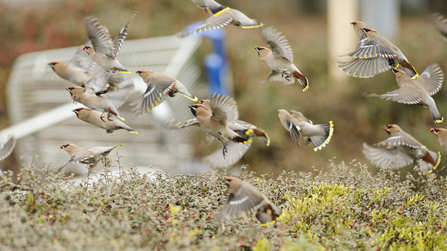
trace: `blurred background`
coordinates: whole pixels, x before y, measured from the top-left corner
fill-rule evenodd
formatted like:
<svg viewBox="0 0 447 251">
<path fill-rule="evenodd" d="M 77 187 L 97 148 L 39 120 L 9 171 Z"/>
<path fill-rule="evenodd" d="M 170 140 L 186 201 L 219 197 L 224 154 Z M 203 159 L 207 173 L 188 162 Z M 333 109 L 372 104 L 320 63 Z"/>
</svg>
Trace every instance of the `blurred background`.
<svg viewBox="0 0 447 251">
<path fill-rule="evenodd" d="M 362 145 L 365 141 L 370 145 L 388 138 L 383 126 L 390 123 L 398 124 L 406 131 L 432 150 L 441 152 L 443 165 L 447 156 L 436 137 L 428 130 L 432 127 L 446 127 L 434 124 L 428 110 L 418 106 L 411 106 L 363 96 L 364 92 L 381 94 L 396 89 L 397 85 L 391 72 L 387 72 L 368 79 L 353 78 L 345 75 L 337 66 L 338 55 L 353 51 L 358 41 L 349 22 L 361 20 L 377 30 L 398 46 L 420 73 L 433 62 L 438 62 L 444 70 L 447 65 L 447 43 L 431 23 L 429 14 L 435 11 L 447 15 L 447 2 L 443 0 L 367 1 L 307 0 L 220 0 L 221 4 L 240 10 L 250 17 L 279 29 L 288 38 L 294 53 L 294 63 L 310 81 L 310 88 L 304 94 L 298 84 L 286 85 L 272 82 L 260 84 L 269 74 L 270 70 L 266 64 L 260 61 L 254 46 L 266 46 L 256 30 L 244 30 L 234 26 L 225 27 L 225 46 L 231 74 L 229 91 L 238 103 L 240 118 L 262 128 L 270 135 L 271 144 L 268 148 L 260 140 L 255 140 L 251 147 L 238 164 L 249 164 L 249 169 L 261 173 L 279 174 L 283 170 L 311 171 L 328 165 L 328 160 L 335 158 L 336 162 L 357 160 L 367 162 L 362 153 Z M 7 84 L 10 79 L 14 62 L 21 54 L 82 45 L 87 39 L 83 21 L 85 17 L 92 15 L 108 28 L 113 38 L 129 18 L 134 8 L 138 8 L 138 13 L 129 30 L 123 51 L 131 40 L 174 35 L 193 22 L 202 21 L 209 16 L 188 0 L 111 1 L 105 0 L 48 1 L 2 0 L 0 7 L 0 131 L 13 125 L 8 106 L 11 97 L 7 95 Z M 280 123 L 276 111 L 281 108 L 300 111 L 317 125 L 333 120 L 335 129 L 332 141 L 322 150 L 315 153 L 311 147 L 295 148 L 289 134 Z M 198 161 L 210 152 L 204 133 L 198 130 L 184 130 L 179 134 L 191 134 L 191 148 L 187 153 L 194 158 L 188 169 L 168 168 L 169 171 L 195 172 L 204 170 Z M 190 59 L 201 68 L 196 95 L 203 99 L 207 96 L 208 82 L 203 58 L 214 49 L 212 42 L 205 37 Z M 16 149 L 13 155 L 3 161 L 3 170 L 16 170 L 21 164 L 21 153 Z M 442 115 L 447 116 L 447 106 L 445 100 L 447 90 L 444 86 L 434 98 Z M 155 128 L 162 124 L 143 117 L 136 127 L 144 128 L 146 122 Z M 181 113 L 179 120 L 193 117 L 187 107 L 188 103 L 176 113 Z M 68 155 L 57 147 L 53 150 L 62 159 L 68 160 Z M 123 132 L 117 132 L 106 137 L 132 137 Z M 68 143 L 59 135 L 59 140 L 51 144 L 60 145 Z M 57 78 L 48 65 L 45 73 Z M 149 155 L 152 149 L 139 149 Z M 66 93 L 66 102 L 70 102 L 70 95 Z M 163 163 L 153 165 L 163 169 Z M 216 142 L 212 145 L 216 149 L 220 146 Z M 404 170 L 413 170 L 411 165 Z M 34 142 L 37 146 L 45 142 Z M 71 85 L 66 82 L 64 88 Z M 110 145 L 122 143 L 118 141 Z"/>
</svg>

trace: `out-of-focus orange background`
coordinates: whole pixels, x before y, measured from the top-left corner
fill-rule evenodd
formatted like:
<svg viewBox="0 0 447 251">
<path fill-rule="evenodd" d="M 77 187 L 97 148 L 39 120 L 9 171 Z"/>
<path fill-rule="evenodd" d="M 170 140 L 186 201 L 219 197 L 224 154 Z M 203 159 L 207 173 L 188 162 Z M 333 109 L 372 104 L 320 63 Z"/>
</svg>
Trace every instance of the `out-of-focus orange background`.
<svg viewBox="0 0 447 251">
<path fill-rule="evenodd" d="M 429 132 L 430 127 L 447 127 L 443 124 L 435 126 L 428 110 L 418 106 L 405 105 L 383 100 L 367 98 L 361 94 L 366 92 L 379 94 L 394 90 L 397 86 L 392 73 L 384 73 L 369 79 L 346 77 L 341 85 L 328 76 L 328 25 L 326 1 L 270 0 L 220 0 L 221 4 L 240 10 L 250 17 L 276 27 L 288 38 L 294 53 L 295 64 L 310 81 L 310 89 L 304 94 L 298 84 L 286 86 L 279 83 L 259 83 L 269 75 L 270 69 L 259 58 L 253 47 L 265 45 L 256 30 L 245 30 L 232 26 L 226 27 L 228 57 L 231 63 L 234 86 L 234 97 L 238 102 L 240 118 L 266 130 L 271 138 L 271 146 L 265 147 L 259 140 L 255 142 L 239 163 L 249 164 L 249 168 L 259 173 L 270 172 L 278 173 L 284 170 L 301 170 L 308 171 L 326 166 L 329 159 L 336 157 L 336 161 L 366 161 L 362 153 L 362 142 L 372 144 L 388 138 L 382 127 L 389 123 L 396 123 L 430 149 L 438 151 L 447 156 L 434 135 Z M 127 21 L 134 7 L 138 7 L 138 13 L 128 32 L 127 40 L 176 34 L 192 22 L 204 20 L 209 16 L 188 0 L 151 0 L 139 1 L 78 0 L 74 1 L 0 1 L 0 130 L 10 126 L 7 110 L 6 84 L 14 61 L 20 55 L 29 52 L 82 45 L 87 39 L 83 19 L 93 14 L 115 35 Z M 431 63 L 438 62 L 445 71 L 447 64 L 447 44 L 429 20 L 429 14 L 435 10 L 447 16 L 447 2 L 440 0 L 421 1 L 401 1 L 399 34 L 393 41 L 403 52 L 420 73 Z M 299 110 L 316 124 L 334 121 L 335 133 L 329 145 L 316 153 L 310 148 L 295 148 L 289 134 L 280 124 L 276 109 Z M 447 88 L 443 87 L 434 98 L 442 115 L 447 116 Z M 204 40 L 197 53 L 198 63 L 203 66 L 202 57 L 211 51 L 210 41 Z M 8 169 L 14 169 L 20 162 L 11 156 L 2 163 Z M 204 148 L 197 139 L 196 152 L 199 158 Z M 206 75 L 203 71 L 202 82 L 206 83 Z M 204 133 L 198 132 L 196 137 L 203 137 Z"/>
</svg>

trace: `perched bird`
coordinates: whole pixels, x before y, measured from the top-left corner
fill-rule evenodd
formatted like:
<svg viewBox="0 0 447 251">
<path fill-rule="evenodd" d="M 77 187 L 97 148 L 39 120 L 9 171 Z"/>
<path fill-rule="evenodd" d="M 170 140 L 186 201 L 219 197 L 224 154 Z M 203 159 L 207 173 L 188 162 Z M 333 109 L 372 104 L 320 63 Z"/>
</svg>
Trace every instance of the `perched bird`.
<svg viewBox="0 0 447 251">
<path fill-rule="evenodd" d="M 95 75 L 85 83 L 85 88 L 77 86 L 71 87 L 66 88 L 69 92 L 72 98 L 72 100 L 83 104 L 89 108 L 100 111 L 107 112 L 114 115 L 123 120 L 125 120 L 119 115 L 119 110 L 135 87 L 133 84 L 128 85 L 122 88 L 116 89 L 113 91 L 108 91 L 102 95 L 102 93 L 106 86 L 110 73 L 104 70 Z"/>
<path fill-rule="evenodd" d="M 253 19 L 251 19 L 241 12 L 235 9 L 230 8 L 222 5 L 212 0 L 192 0 L 198 7 L 203 8 L 211 15 L 206 21 L 193 31 L 189 32 L 182 32 L 178 33 L 178 37 L 185 37 L 191 34 L 196 33 L 212 29 L 221 28 L 227 25 L 232 24 L 236 26 L 240 26 L 245 29 L 256 28 L 262 27 L 263 24 Z"/>
<path fill-rule="evenodd" d="M 364 28 L 368 28 L 368 26 L 364 23 L 360 21 L 357 21 L 349 23 L 353 26 L 353 27 L 356 33 L 359 38 L 359 41 L 356 50 L 363 46 L 366 43 L 367 39 L 365 32 L 361 29 Z"/>
<path fill-rule="evenodd" d="M 292 109 L 290 113 L 283 109 L 277 110 L 279 118 L 282 124 L 289 132 L 295 145 L 298 147 L 302 139 L 305 143 L 305 146 L 312 143 L 314 151 L 320 150 L 327 145 L 330 141 L 334 131 L 333 124 L 332 120 L 324 124 L 314 125 L 311 120 L 304 117 L 302 113 L 293 110 Z"/>
<path fill-rule="evenodd" d="M 15 146 L 15 139 L 14 137 L 10 137 L 6 142 L 5 144 L 1 145 L 0 146 L 0 161 L 1 161 L 9 156 L 12 152 Z"/>
<path fill-rule="evenodd" d="M 73 110 L 78 118 L 86 122 L 94 125 L 101 128 L 105 129 L 107 133 L 113 133 L 113 130 L 124 129 L 132 133 L 138 134 L 138 133 L 120 120 L 114 116 L 107 113 L 102 113 L 86 108 L 77 108 Z"/>
<path fill-rule="evenodd" d="M 269 201 L 267 198 L 252 185 L 237 178 L 233 177 L 225 177 L 225 181 L 228 188 L 229 196 L 227 201 L 221 211 L 216 216 L 217 219 L 223 221 L 243 216 L 251 211 L 256 213 L 257 218 L 262 224 L 260 225 L 269 225 L 282 218 L 284 214 L 284 210 L 282 210 Z"/>
<path fill-rule="evenodd" d="M 187 98 L 197 103 L 198 98 L 190 94 L 184 85 L 179 81 L 171 77 L 161 73 L 154 72 L 147 70 L 140 70 L 136 72 L 142 79 L 148 85 L 146 90 L 141 97 L 134 101 L 131 105 L 134 106 L 132 109 L 138 116 L 142 116 L 164 101 L 168 96 L 173 97 L 178 93 Z"/>
<path fill-rule="evenodd" d="M 382 95 L 370 94 L 365 95 L 371 97 L 376 97 L 405 104 L 416 104 L 428 107 L 433 119 L 435 123 L 441 123 L 443 120 L 443 116 L 439 113 L 434 100 L 431 96 L 437 93 L 441 89 L 443 80 L 443 74 L 442 70 L 438 64 L 434 63 L 425 69 L 425 70 L 420 76 L 413 79 L 408 76 L 405 72 L 399 69 L 392 69 L 396 80 L 400 88 Z"/>
<path fill-rule="evenodd" d="M 108 154 L 113 150 L 124 145 L 122 144 L 111 147 L 93 147 L 88 149 L 80 147 L 72 143 L 66 144 L 61 146 L 60 148 L 66 151 L 70 156 L 70 160 L 63 165 L 58 169 L 58 172 L 62 170 L 66 165 L 77 163 L 86 164 L 90 172 L 97 165 L 100 160 L 109 161 Z"/>
<path fill-rule="evenodd" d="M 117 71 L 121 73 L 131 73 L 125 68 L 124 68 L 118 60 L 118 56 L 123 44 L 126 37 L 128 28 L 136 14 L 134 11 L 129 22 L 124 26 L 114 40 L 112 41 L 111 37 L 107 28 L 101 24 L 99 22 L 96 18 L 92 17 L 87 17 L 85 20 L 88 36 L 93 46 L 84 46 L 83 49 L 94 61 L 102 67 L 109 71 Z"/>
<path fill-rule="evenodd" d="M 447 129 L 441 128 L 432 128 L 431 127 L 430 132 L 434 133 L 437 137 L 441 146 L 445 148 L 447 151 Z"/>
<path fill-rule="evenodd" d="M 384 129 L 390 136 L 389 138 L 374 145 L 377 147 L 372 147 L 365 143 L 363 145 L 363 153 L 368 160 L 373 164 L 380 167 L 388 167 L 395 169 L 403 167 L 412 163 L 419 166 L 420 170 L 425 173 L 430 173 L 437 168 L 441 160 L 441 156 L 439 152 L 438 153 L 428 150 L 426 146 L 423 145 L 410 135 L 402 130 L 398 125 L 390 124 L 384 127 Z"/>
<path fill-rule="evenodd" d="M 360 28 L 364 33 L 367 39 L 363 45 L 347 55 L 348 56 L 354 58 L 350 61 L 346 62 L 340 62 L 339 67 L 349 75 L 354 77 L 367 78 L 375 76 L 375 74 L 382 73 L 391 69 L 396 68 L 401 65 L 406 74 L 412 77 L 417 77 L 418 73 L 398 47 L 397 47 L 384 37 L 378 33 L 374 28 Z"/>
<path fill-rule="evenodd" d="M 436 27 L 439 31 L 445 40 L 447 41 L 447 19 L 443 18 L 445 17 L 439 13 L 433 13 L 432 15 L 432 19 Z"/>
<path fill-rule="evenodd" d="M 89 80 L 92 74 L 97 66 L 96 62 L 87 54 L 83 51 L 83 47 L 91 45 L 90 40 L 82 46 L 78 48 L 70 63 L 68 64 L 64 62 L 60 61 L 55 61 L 48 64 L 54 71 L 58 76 L 79 86 L 84 86 L 85 82 Z"/>
<path fill-rule="evenodd" d="M 262 36 L 270 48 L 258 46 L 254 48 L 257 50 L 259 58 L 269 66 L 272 70 L 270 76 L 263 82 L 274 81 L 281 82 L 285 84 L 291 84 L 295 82 L 294 78 L 296 77 L 301 86 L 303 91 L 306 91 L 309 87 L 309 83 L 307 77 L 305 77 L 293 63 L 293 52 L 287 39 L 276 29 L 272 27 L 267 27 L 261 31 Z"/>
<path fill-rule="evenodd" d="M 227 147 L 232 154 L 224 158 L 220 149 L 207 156 L 203 160 L 204 162 L 215 168 L 231 166 L 235 163 L 244 155 L 251 145 L 253 137 L 256 137 L 264 142 L 268 147 L 270 144 L 270 139 L 268 135 L 264 130 L 244 121 L 236 120 L 233 124 L 229 125 L 229 129 L 237 133 L 242 140 L 243 138 L 246 142 L 242 145 L 240 142 L 236 142 L 230 141 L 227 146 Z M 165 127 L 171 129 L 179 129 L 192 127 L 201 128 L 197 118 L 193 118 L 182 123 L 171 120 L 164 124 Z M 200 102 L 206 104 L 212 102 L 209 100 L 203 100 Z"/>
</svg>

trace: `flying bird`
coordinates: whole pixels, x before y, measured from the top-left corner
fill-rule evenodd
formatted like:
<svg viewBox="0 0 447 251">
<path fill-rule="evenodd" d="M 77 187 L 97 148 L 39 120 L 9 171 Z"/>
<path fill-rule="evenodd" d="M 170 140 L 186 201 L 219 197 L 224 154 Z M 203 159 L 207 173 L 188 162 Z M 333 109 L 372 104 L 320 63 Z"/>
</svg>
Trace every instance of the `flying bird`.
<svg viewBox="0 0 447 251">
<path fill-rule="evenodd" d="M 69 91 L 72 98 L 72 100 L 83 104 L 89 108 L 100 111 L 105 112 L 109 112 L 109 114 L 112 114 L 123 120 L 124 120 L 120 115 L 119 110 L 135 87 L 132 83 L 122 88 L 117 89 L 103 93 L 105 88 L 106 88 L 110 73 L 105 70 L 102 70 L 96 74 L 90 79 L 85 83 L 85 87 L 74 86 L 65 88 Z"/>
<path fill-rule="evenodd" d="M 363 45 L 352 52 L 347 54 L 347 56 L 352 58 L 352 60 L 345 62 L 339 62 L 339 67 L 349 75 L 354 77 L 365 78 L 373 77 L 377 74 L 382 73 L 396 67 L 397 68 L 400 64 L 407 75 L 411 77 L 417 77 L 418 74 L 415 68 L 410 64 L 408 60 L 398 47 L 397 47 L 374 29 L 372 28 L 360 28 L 364 33 L 367 39 L 363 44 Z"/>
<path fill-rule="evenodd" d="M 88 36 L 93 46 L 84 46 L 83 49 L 95 62 L 105 69 L 109 71 L 117 71 L 121 73 L 130 73 L 118 60 L 118 56 L 127 35 L 127 31 L 137 12 L 134 12 L 131 17 L 130 21 L 124 26 L 114 40 L 112 41 L 111 37 L 107 28 L 100 23 L 96 18 L 92 17 L 87 17 L 85 20 Z"/>
<path fill-rule="evenodd" d="M 438 64 L 434 63 L 425 69 L 425 70 L 420 76 L 413 79 L 406 74 L 403 70 L 397 69 L 392 69 L 396 80 L 400 88 L 382 95 L 370 94 L 365 95 L 371 97 L 376 97 L 405 104 L 416 104 L 428 107 L 434 122 L 439 123 L 443 122 L 443 117 L 438 110 L 435 101 L 431 96 L 437 93 L 441 89 L 443 80 L 443 74 L 442 70 Z"/>
<path fill-rule="evenodd" d="M 225 181 L 228 188 L 229 196 L 224 206 L 220 212 L 216 214 L 216 218 L 221 221 L 224 221 L 243 216 L 251 212 L 255 213 L 258 220 L 263 224 L 260 225 L 269 225 L 282 218 L 284 214 L 284 210 L 282 210 L 272 203 L 260 192 L 252 185 L 235 177 L 225 177 Z"/>
<path fill-rule="evenodd" d="M 441 146 L 444 147 L 447 151 L 447 129 L 443 128 L 431 128 L 430 131 L 436 135 Z"/>
<path fill-rule="evenodd" d="M 363 46 L 364 46 L 365 42 L 366 44 L 367 39 L 366 35 L 362 28 L 370 28 L 363 22 L 359 21 L 355 21 L 350 23 L 353 27 L 356 33 L 359 38 L 359 41 L 356 50 Z"/>
<path fill-rule="evenodd" d="M 270 139 L 268 135 L 264 130 L 244 121 L 236 120 L 233 124 L 229 125 L 229 129 L 237 133 L 241 139 L 245 140 L 244 144 L 237 142 L 230 141 L 227 147 L 231 153 L 224 158 L 220 149 L 207 156 L 203 160 L 204 162 L 215 168 L 226 167 L 230 166 L 237 162 L 246 152 L 250 147 L 254 137 L 256 137 L 262 141 L 268 146 L 270 145 Z M 165 123 L 164 127 L 171 129 L 178 129 L 194 127 L 197 128 L 201 128 L 197 118 L 193 118 L 186 121 L 182 123 L 180 122 L 175 122 L 175 120 L 171 120 Z M 202 100 L 200 103 L 208 105 L 207 103 L 211 103 L 210 100 Z"/>
<path fill-rule="evenodd" d="M 309 88 L 309 81 L 293 63 L 293 52 L 287 39 L 276 29 L 272 27 L 266 27 L 261 32 L 263 38 L 270 48 L 260 46 L 254 48 L 257 50 L 259 58 L 269 66 L 272 70 L 269 77 L 263 82 L 274 81 L 281 82 L 285 84 L 293 84 L 296 77 L 302 88 L 303 92 Z"/>
<path fill-rule="evenodd" d="M 105 129 L 107 133 L 113 133 L 114 130 L 125 129 L 131 133 L 138 134 L 138 133 L 116 117 L 108 113 L 103 113 L 86 108 L 77 108 L 72 111 L 77 115 L 77 118 L 93 125 Z"/>
<path fill-rule="evenodd" d="M 314 151 L 320 150 L 327 145 L 330 141 L 332 137 L 334 130 L 332 120 L 324 124 L 314 125 L 312 121 L 304 117 L 302 113 L 293 110 L 292 109 L 290 113 L 283 109 L 277 110 L 279 119 L 280 119 L 281 123 L 289 132 L 295 145 L 298 147 L 303 140 L 306 146 L 312 143 Z"/>
<path fill-rule="evenodd" d="M 239 144 L 244 144 L 251 143 L 251 139 L 248 135 L 252 133 L 252 129 L 248 128 L 238 132 L 237 132 L 229 128 L 237 122 L 239 114 L 238 113 L 236 101 L 230 97 L 215 94 L 208 100 L 203 100 L 196 104 L 188 106 L 195 117 L 195 119 L 189 120 L 183 123 L 179 128 L 182 128 L 190 126 L 199 126 L 203 131 L 212 136 L 221 143 L 222 147 L 221 151 L 226 162 L 227 163 L 235 162 L 240 159 L 249 146 L 245 148 L 235 147 Z M 238 144 L 232 144 L 231 142 L 236 143 Z M 230 155 L 227 157 L 227 152 Z"/>
<path fill-rule="evenodd" d="M 122 144 L 111 147 L 101 147 L 83 148 L 76 145 L 72 143 L 69 144 L 66 144 L 61 146 L 60 148 L 66 151 L 70 156 L 70 160 L 63 165 L 58 169 L 58 172 L 62 170 L 66 165 L 77 163 L 86 164 L 88 169 L 90 173 L 99 162 L 101 160 L 105 161 L 105 162 L 109 161 L 108 154 L 113 150 L 124 145 Z"/>
<path fill-rule="evenodd" d="M 190 32 L 182 32 L 178 33 L 178 37 L 185 37 L 191 34 L 213 29 L 221 28 L 230 24 L 232 24 L 236 26 L 240 26 L 245 29 L 258 28 L 263 26 L 263 24 L 255 20 L 248 17 L 243 13 L 235 9 L 230 8 L 222 5 L 212 0 L 192 0 L 197 6 L 206 10 L 211 16 L 195 30 Z"/>
<path fill-rule="evenodd" d="M 140 98 L 131 103 L 132 109 L 138 116 L 142 116 L 160 104 L 168 97 L 174 97 L 176 93 L 178 93 L 183 96 L 197 103 L 198 98 L 192 95 L 181 82 L 176 79 L 164 74 L 151 71 L 147 70 L 140 70 L 136 72 L 142 79 L 148 85 L 146 90 Z"/>
<path fill-rule="evenodd" d="M 423 173 L 430 173 L 437 168 L 441 160 L 441 156 L 439 152 L 429 151 L 426 146 L 423 145 L 409 134 L 404 131 L 397 125 L 393 124 L 389 124 L 383 128 L 390 136 L 389 138 L 376 144 L 372 147 L 365 143 L 363 145 L 363 153 L 368 160 L 373 164 L 379 167 L 388 167 L 395 169 L 403 167 L 413 163 L 418 166 Z"/>
<path fill-rule="evenodd" d="M 445 17 L 439 13 L 433 13 L 432 16 L 433 23 L 434 23 L 436 27 L 443 37 L 443 39 L 447 41 L 447 19 L 445 19 Z"/>
<path fill-rule="evenodd" d="M 91 75 L 95 70 L 97 66 L 96 62 L 87 54 L 83 51 L 83 47 L 92 45 L 89 40 L 88 42 L 78 48 L 70 63 L 68 64 L 64 62 L 60 61 L 54 61 L 48 64 L 54 71 L 58 76 L 79 86 L 84 86 L 85 82 L 89 80 Z"/>
</svg>

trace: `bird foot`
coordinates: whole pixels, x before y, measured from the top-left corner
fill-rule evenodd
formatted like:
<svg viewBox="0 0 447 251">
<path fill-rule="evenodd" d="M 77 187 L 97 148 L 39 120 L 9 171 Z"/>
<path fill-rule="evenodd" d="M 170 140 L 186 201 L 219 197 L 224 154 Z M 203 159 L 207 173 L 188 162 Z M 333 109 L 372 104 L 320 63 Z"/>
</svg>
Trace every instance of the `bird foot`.
<svg viewBox="0 0 447 251">
<path fill-rule="evenodd" d="M 106 121 L 103 119 L 105 112 L 104 112 L 100 115 L 100 119 L 104 122 Z"/>
</svg>

